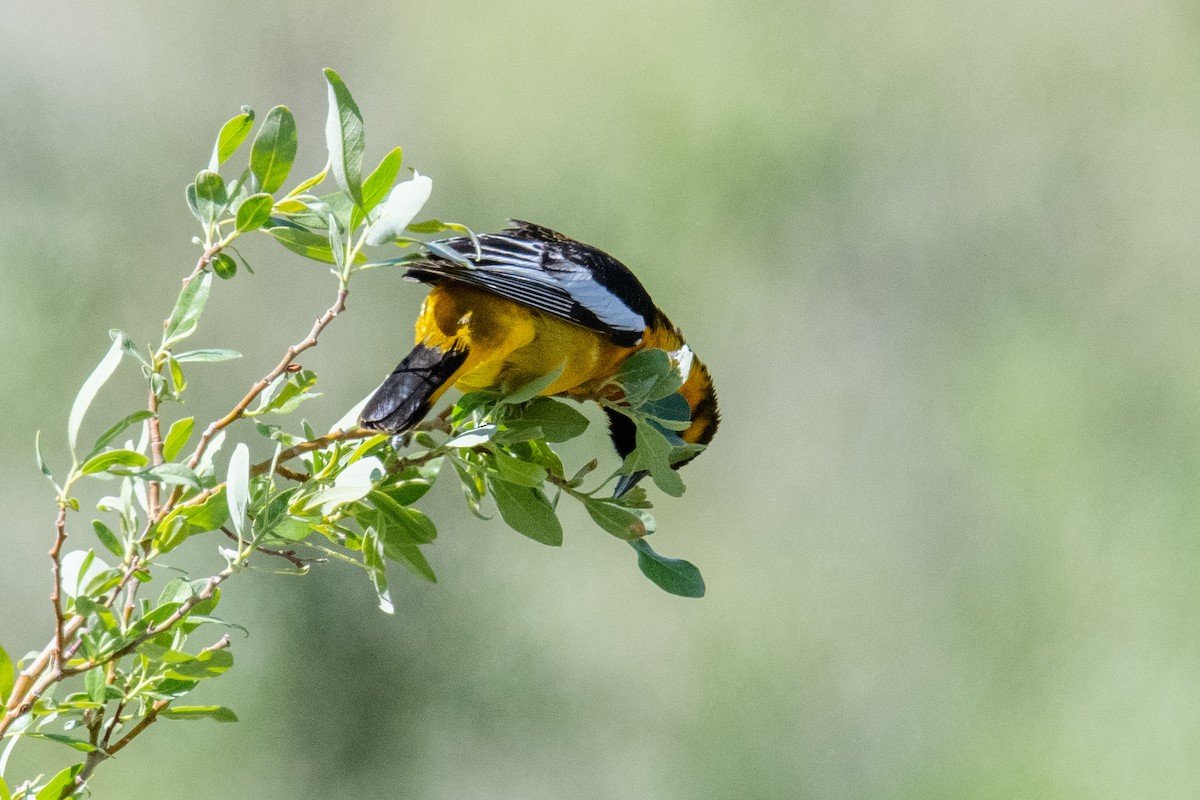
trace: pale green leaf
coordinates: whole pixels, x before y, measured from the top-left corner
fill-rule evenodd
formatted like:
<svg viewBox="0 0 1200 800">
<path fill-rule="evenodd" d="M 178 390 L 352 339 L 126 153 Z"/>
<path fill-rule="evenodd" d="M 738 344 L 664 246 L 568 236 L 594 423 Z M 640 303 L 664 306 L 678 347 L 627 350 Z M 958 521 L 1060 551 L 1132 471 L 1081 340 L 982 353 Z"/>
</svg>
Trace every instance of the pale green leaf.
<svg viewBox="0 0 1200 800">
<path fill-rule="evenodd" d="M 332 69 L 325 69 L 324 73 L 328 87 L 328 114 L 325 133 L 331 171 L 339 185 L 348 192 L 358 206 L 363 204 L 362 169 L 365 147 L 363 119 L 361 113 L 341 77 Z"/>
<path fill-rule="evenodd" d="M 193 334 L 198 325 L 209 296 L 212 280 L 212 272 L 206 272 L 194 278 L 184 287 L 168 320 L 164 333 L 162 348 L 165 349 Z"/>
<path fill-rule="evenodd" d="M 122 344 L 119 339 L 114 341 L 106 354 L 84 383 L 73 403 L 68 420 L 68 440 L 71 451 L 75 453 L 78 433 L 84 417 L 99 390 L 112 375 L 120 361 L 122 353 Z"/>
<path fill-rule="evenodd" d="M 238 536 L 244 538 L 247 532 L 246 523 L 247 510 L 250 498 L 249 450 L 245 443 L 238 443 L 229 461 L 226 479 L 227 502 L 230 514 L 230 522 Z"/>
<path fill-rule="evenodd" d="M 194 417 L 187 417 L 175 421 L 171 426 L 163 443 L 163 458 L 169 462 L 174 461 L 188 441 L 194 428 Z"/>
</svg>

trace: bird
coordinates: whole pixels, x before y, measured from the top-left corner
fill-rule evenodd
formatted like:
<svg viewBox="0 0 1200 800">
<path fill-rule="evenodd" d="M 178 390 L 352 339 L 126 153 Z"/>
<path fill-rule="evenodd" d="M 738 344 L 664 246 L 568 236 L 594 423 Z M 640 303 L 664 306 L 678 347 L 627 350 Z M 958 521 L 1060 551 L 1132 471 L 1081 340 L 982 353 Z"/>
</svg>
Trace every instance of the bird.
<svg viewBox="0 0 1200 800">
<path fill-rule="evenodd" d="M 685 342 L 682 333 L 655 304 L 646 289 L 624 264 L 601 250 L 534 223 L 512 219 L 510 226 L 498 233 L 427 242 L 425 251 L 409 262 L 404 278 L 432 286 L 415 323 L 415 346 L 366 402 L 359 417 L 361 426 L 395 436 L 416 426 L 451 385 L 462 391 L 491 390 L 507 393 L 561 368 L 561 373 L 539 394 L 585 401 L 598 399 L 627 357 L 649 347 L 668 351 L 683 377 L 679 391 L 691 410 L 690 424 L 677 435 L 686 443 L 707 445 L 716 433 L 720 418 L 716 393 L 708 370 Z M 611 441 L 622 460 L 635 449 L 635 425 L 628 417 L 605 404 Z M 646 474 L 644 470 L 619 478 L 613 496 L 621 497 Z"/>
</svg>

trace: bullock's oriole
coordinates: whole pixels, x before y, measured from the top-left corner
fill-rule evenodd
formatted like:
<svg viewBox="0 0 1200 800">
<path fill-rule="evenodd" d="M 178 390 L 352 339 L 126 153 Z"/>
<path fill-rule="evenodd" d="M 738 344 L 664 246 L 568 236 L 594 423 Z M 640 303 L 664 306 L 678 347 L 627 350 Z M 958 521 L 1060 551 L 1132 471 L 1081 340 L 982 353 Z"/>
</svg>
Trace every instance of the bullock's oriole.
<svg viewBox="0 0 1200 800">
<path fill-rule="evenodd" d="M 626 266 L 600 250 L 543 227 L 517 220 L 501 233 L 439 241 L 408 267 L 404 277 L 433 285 L 415 325 L 415 346 L 363 407 L 362 426 L 393 434 L 413 428 L 451 384 L 463 391 L 486 389 L 508 392 L 562 367 L 561 374 L 540 394 L 565 396 L 579 400 L 595 399 L 626 358 L 644 348 L 658 348 L 668 352 L 684 374 L 680 392 L 691 409 L 691 424 L 678 435 L 687 443 L 707 444 L 718 430 L 717 398 L 707 368 L 691 353 L 682 336 Z M 629 418 L 606 407 L 613 444 L 623 459 L 635 449 L 635 425 Z M 616 493 L 623 494 L 643 475 L 637 474 L 620 479 Z"/>
</svg>

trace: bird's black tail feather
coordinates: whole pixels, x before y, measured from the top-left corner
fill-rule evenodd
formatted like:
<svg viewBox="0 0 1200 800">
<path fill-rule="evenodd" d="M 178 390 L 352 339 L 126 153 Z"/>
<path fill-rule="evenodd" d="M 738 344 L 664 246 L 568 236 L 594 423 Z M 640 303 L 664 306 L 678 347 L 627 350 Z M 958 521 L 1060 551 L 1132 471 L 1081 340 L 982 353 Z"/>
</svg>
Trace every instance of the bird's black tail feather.
<svg viewBox="0 0 1200 800">
<path fill-rule="evenodd" d="M 418 344 L 383 383 L 365 405 L 359 420 L 363 427 L 396 435 L 411 428 L 428 413 L 433 395 L 453 376 L 466 359 L 468 352 L 466 348 L 445 350 Z"/>
</svg>

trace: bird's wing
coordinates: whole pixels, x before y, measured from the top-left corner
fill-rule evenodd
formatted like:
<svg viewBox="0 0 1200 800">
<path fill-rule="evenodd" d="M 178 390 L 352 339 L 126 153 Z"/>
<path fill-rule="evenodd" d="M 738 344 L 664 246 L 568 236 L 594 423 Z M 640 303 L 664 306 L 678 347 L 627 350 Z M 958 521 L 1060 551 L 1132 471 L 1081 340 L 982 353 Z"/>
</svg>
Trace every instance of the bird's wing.
<svg viewBox="0 0 1200 800">
<path fill-rule="evenodd" d="M 605 334 L 618 346 L 632 346 L 639 343 L 656 310 L 647 292 L 628 269 L 606 253 L 530 223 L 519 223 L 501 233 L 451 239 L 433 243 L 429 256 L 413 263 L 405 275 L 426 282 L 444 279 L 478 287 L 502 297 Z"/>
</svg>

